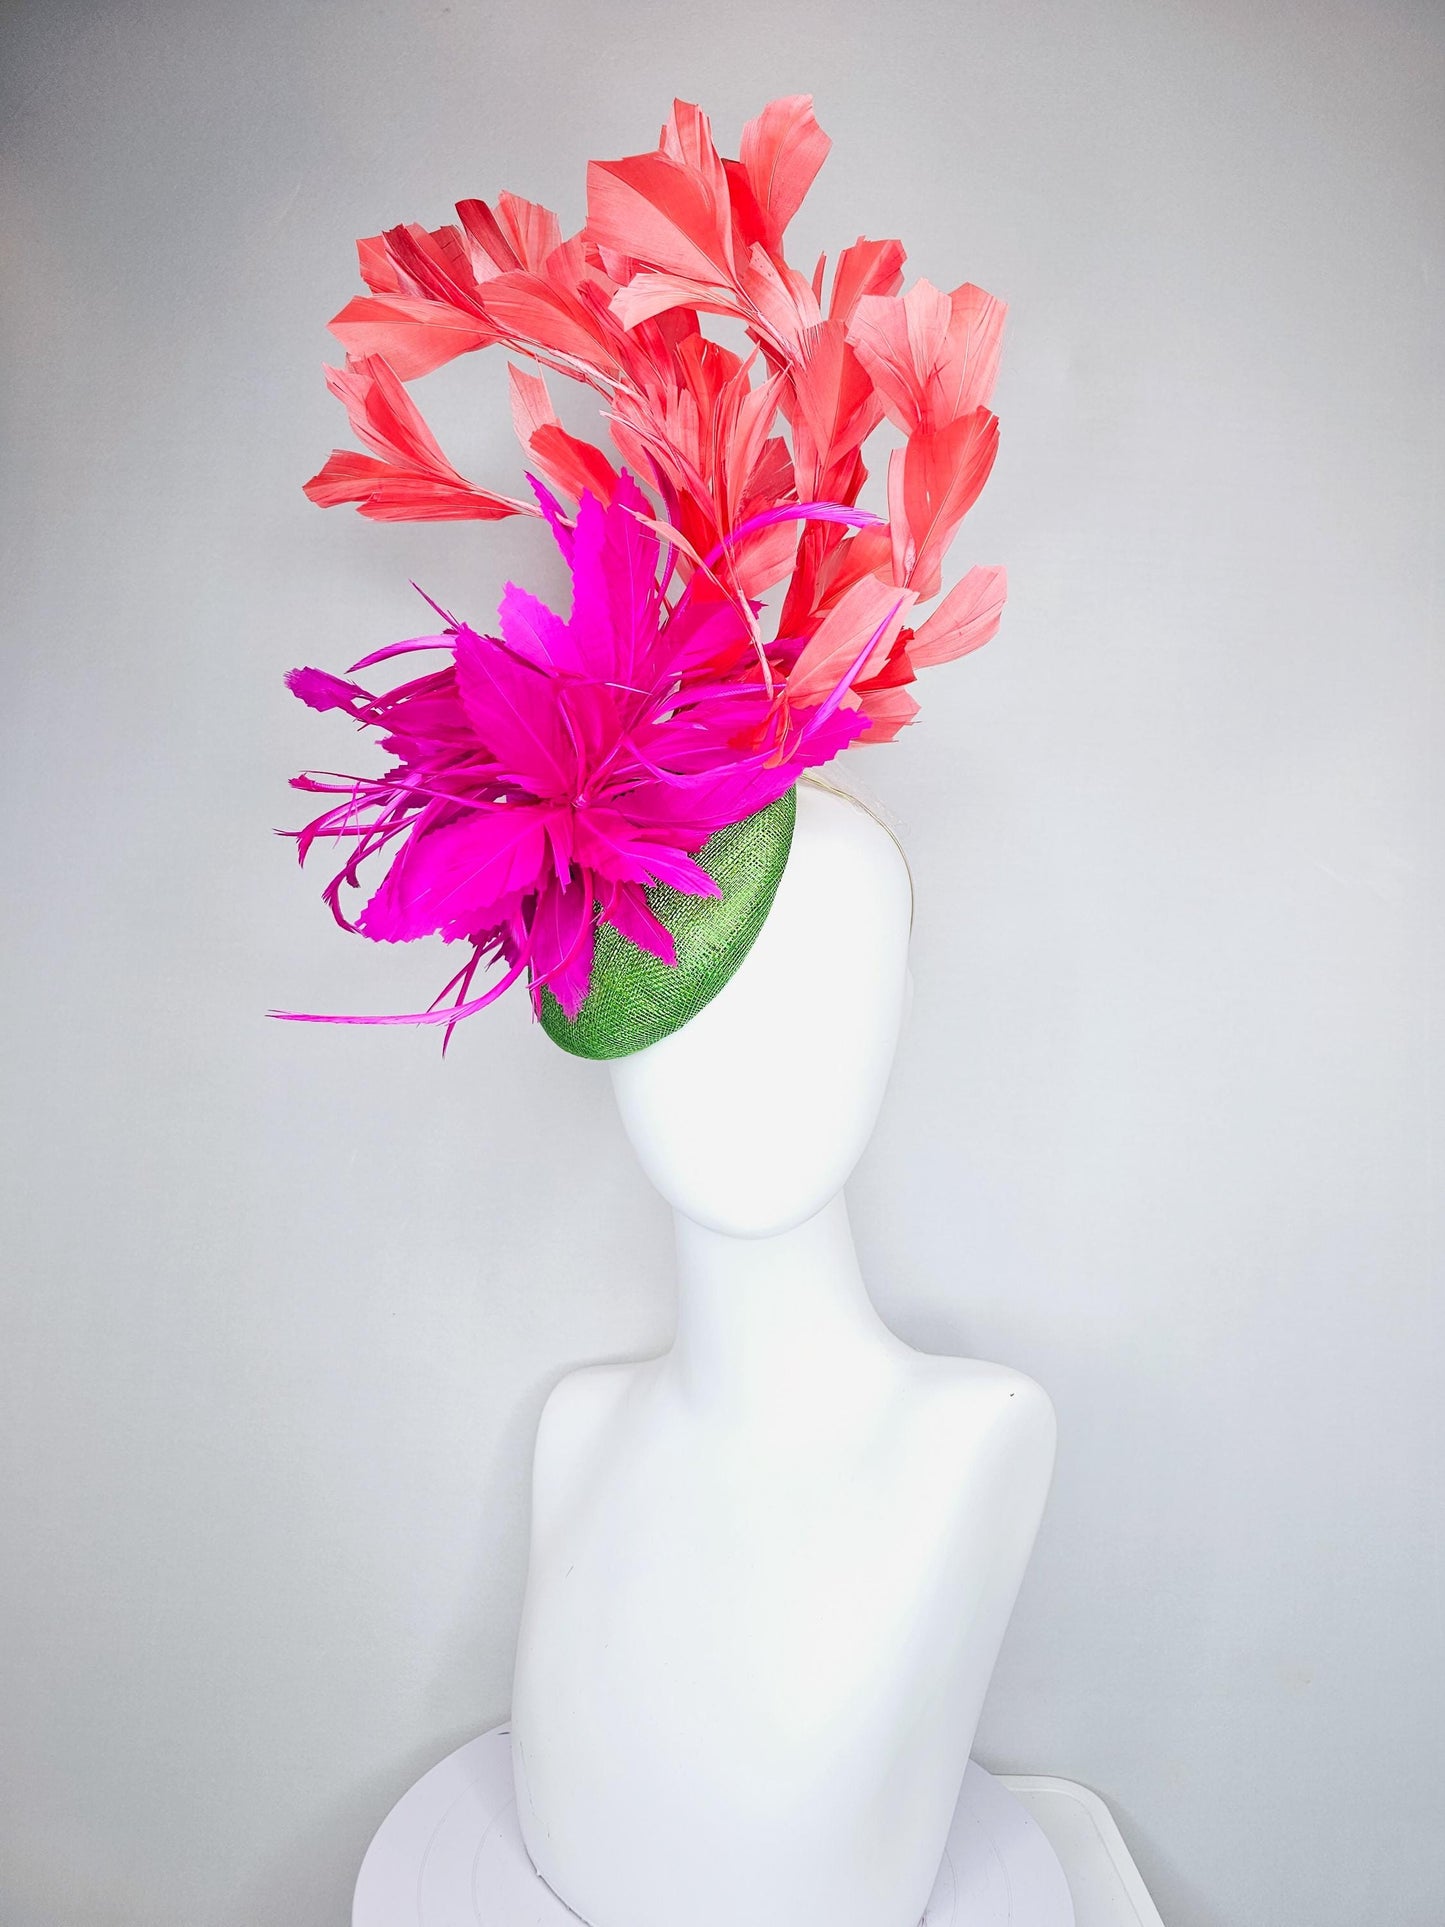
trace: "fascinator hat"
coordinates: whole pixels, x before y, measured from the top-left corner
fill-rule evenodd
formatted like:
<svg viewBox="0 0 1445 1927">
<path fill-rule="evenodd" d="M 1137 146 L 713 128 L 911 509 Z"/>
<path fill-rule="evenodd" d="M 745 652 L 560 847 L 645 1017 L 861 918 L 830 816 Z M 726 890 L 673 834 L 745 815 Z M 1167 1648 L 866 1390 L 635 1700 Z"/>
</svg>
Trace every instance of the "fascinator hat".
<svg viewBox="0 0 1445 1927">
<path fill-rule="evenodd" d="M 783 236 L 830 148 L 807 96 L 774 100 L 743 131 L 737 160 L 720 157 L 702 111 L 677 101 L 654 152 L 588 165 L 586 224 L 565 240 L 552 212 L 511 195 L 458 203 L 456 224 L 399 226 L 357 244 L 365 288 L 330 323 L 347 356 L 326 378 L 366 452 L 337 450 L 305 487 L 310 500 L 385 521 L 543 519 L 572 579 L 566 615 L 510 583 L 486 632 L 434 605 L 432 631 L 373 651 L 343 675 L 302 667 L 287 682 L 312 709 L 345 711 L 389 759 L 379 775 L 304 773 L 293 785 L 329 800 L 296 837 L 300 859 L 327 841 L 345 857 L 323 894 L 341 927 L 383 943 L 434 936 L 461 947 L 464 961 L 426 1010 L 379 1016 L 275 1014 L 311 1022 L 457 1026 L 522 979 L 546 1035 L 576 1055 L 609 1059 L 646 1047 L 690 1020 L 736 972 L 766 919 L 789 855 L 797 781 L 853 745 L 889 742 L 915 717 L 918 672 L 976 649 L 997 631 L 1005 571 L 975 566 L 941 596 L 944 555 L 992 469 L 999 427 L 990 408 L 1005 309 L 979 287 L 904 286 L 901 243 L 861 238 L 806 276 L 787 261 Z M 505 348 L 526 490 L 505 496 L 458 473 L 425 423 L 407 386 L 458 354 Z M 552 404 L 547 373 L 593 391 L 610 448 L 566 430 Z M 860 509 L 865 444 L 887 419 L 903 438 L 887 458 L 886 516 Z M 372 672 L 405 662 L 408 678 L 378 691 Z"/>
</svg>

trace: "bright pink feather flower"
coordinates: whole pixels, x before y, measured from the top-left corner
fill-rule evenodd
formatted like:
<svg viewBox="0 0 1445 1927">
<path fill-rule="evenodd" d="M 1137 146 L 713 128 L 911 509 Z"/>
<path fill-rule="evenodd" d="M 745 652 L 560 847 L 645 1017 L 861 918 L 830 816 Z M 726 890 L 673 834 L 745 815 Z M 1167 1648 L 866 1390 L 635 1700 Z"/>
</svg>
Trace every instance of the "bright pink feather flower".
<svg viewBox="0 0 1445 1927">
<path fill-rule="evenodd" d="M 535 1001 L 546 986 L 573 1017 L 587 995 L 597 917 L 664 961 L 675 962 L 672 937 L 650 908 L 644 891 L 662 882 L 688 894 L 719 894 L 693 856 L 713 833 L 778 800 L 805 768 L 829 761 L 868 724 L 862 712 L 843 703 L 852 680 L 886 636 L 876 624 L 817 703 L 784 705 L 767 686 L 748 624 L 733 598 L 708 592 L 701 572 L 669 603 L 649 502 L 624 471 L 607 507 L 585 493 L 573 527 L 542 488 L 536 490 L 573 578 L 573 605 L 566 619 L 514 584 L 506 586 L 494 637 L 459 624 L 363 660 L 356 670 L 398 653 L 435 648 L 451 656 L 443 667 L 380 695 L 316 668 L 297 669 L 287 680 L 294 693 L 315 710 L 342 709 L 379 736 L 395 763 L 379 778 L 304 774 L 296 787 L 342 797 L 297 835 L 302 862 L 318 838 L 349 844 L 348 858 L 325 894 L 342 926 L 383 942 L 433 935 L 468 944 L 471 955 L 428 1013 L 333 1022 L 456 1022 L 490 1002 L 526 971 Z M 392 861 L 354 919 L 340 907 L 343 887 L 361 888 L 361 866 L 385 852 Z M 476 999 L 468 994 L 480 964 L 504 960 L 506 973 Z"/>
</svg>

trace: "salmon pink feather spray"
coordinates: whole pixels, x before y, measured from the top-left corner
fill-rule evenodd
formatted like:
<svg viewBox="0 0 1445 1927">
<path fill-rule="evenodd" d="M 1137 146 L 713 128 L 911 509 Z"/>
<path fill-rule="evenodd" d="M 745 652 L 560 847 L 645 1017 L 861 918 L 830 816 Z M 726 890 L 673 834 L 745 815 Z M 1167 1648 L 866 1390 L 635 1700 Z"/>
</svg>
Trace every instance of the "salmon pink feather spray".
<svg viewBox="0 0 1445 1927">
<path fill-rule="evenodd" d="M 971 283 L 945 294 L 920 280 L 904 294 L 902 244 L 861 239 L 805 276 L 785 259 L 784 234 L 830 148 L 805 95 L 773 101 L 744 129 L 737 160 L 720 158 L 704 113 L 677 101 L 654 152 L 588 166 L 586 225 L 568 240 L 552 212 L 511 195 L 458 203 L 456 225 L 398 227 L 357 244 L 365 293 L 332 320 L 347 361 L 326 376 L 367 453 L 337 450 L 305 488 L 311 500 L 381 520 L 546 519 L 572 578 L 572 605 L 565 617 L 509 583 L 490 635 L 444 615 L 440 631 L 374 651 L 343 677 L 306 667 L 287 677 L 296 696 L 376 733 L 391 765 L 378 777 L 304 774 L 294 786 L 334 799 L 296 838 L 302 862 L 320 839 L 346 853 L 324 896 L 342 927 L 385 943 L 434 936 L 466 946 L 467 958 L 426 1012 L 305 1021 L 456 1025 L 526 975 L 535 1005 L 547 989 L 571 1018 L 587 997 L 599 923 L 670 964 L 674 938 L 648 899 L 658 885 L 705 897 L 719 888 L 696 857 L 713 834 L 765 808 L 852 742 L 888 742 L 918 713 L 910 687 L 920 670 L 975 650 L 996 633 L 1006 585 L 1001 567 L 971 568 L 916 628 L 917 605 L 940 595 L 944 555 L 993 466 L 999 427 L 991 408 L 1005 308 Z M 446 458 L 406 386 L 456 356 L 496 345 L 532 365 L 509 368 L 514 419 L 529 470 L 527 493 L 510 496 L 467 480 Z M 612 453 L 562 427 L 543 370 L 583 384 L 599 397 Z M 886 520 L 858 509 L 865 443 L 887 418 L 905 438 L 888 459 Z M 431 651 L 433 667 L 379 694 L 352 679 L 385 661 Z M 703 317 L 742 332 L 742 354 L 704 332 Z M 777 634 L 764 641 L 762 617 L 771 591 Z M 473 995 L 483 965 L 502 973 Z M 342 891 L 367 892 L 352 916 Z"/>
</svg>

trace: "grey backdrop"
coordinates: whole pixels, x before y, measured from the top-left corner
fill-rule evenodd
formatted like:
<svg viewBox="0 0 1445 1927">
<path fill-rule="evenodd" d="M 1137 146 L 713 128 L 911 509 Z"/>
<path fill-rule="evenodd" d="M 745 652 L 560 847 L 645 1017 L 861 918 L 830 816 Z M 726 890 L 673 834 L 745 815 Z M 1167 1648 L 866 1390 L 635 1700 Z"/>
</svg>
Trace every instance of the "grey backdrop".
<svg viewBox="0 0 1445 1927">
<path fill-rule="evenodd" d="M 415 1775 L 507 1709 L 532 1432 L 544 1392 L 572 1362 L 661 1345 L 670 1326 L 668 1225 L 615 1128 L 605 1078 L 532 1035 L 519 998 L 464 1031 L 445 1065 L 431 1035 L 272 1026 L 265 1007 L 407 1008 L 439 982 L 438 958 L 343 939 L 271 830 L 296 818 L 285 777 L 346 755 L 346 731 L 291 704 L 279 678 L 302 659 L 339 666 L 418 623 L 409 577 L 481 621 L 511 571 L 558 585 L 536 527 L 379 528 L 308 507 L 298 487 L 345 429 L 320 380 L 325 320 L 354 289 L 352 237 L 509 185 L 581 219 L 583 162 L 649 146 L 674 91 L 707 104 L 726 145 L 767 96 L 811 88 L 837 147 L 797 228 L 798 253 L 898 231 L 918 273 L 979 280 L 1012 302 L 997 473 L 955 560 L 1007 560 L 1013 587 L 1004 632 L 980 657 L 930 676 L 920 725 L 850 772 L 899 824 L 917 873 L 916 1009 L 881 1126 L 852 1194 L 878 1304 L 910 1341 L 1021 1366 L 1052 1390 L 1062 1424 L 1058 1484 L 978 1741 L 986 1764 L 1077 1777 L 1109 1800 L 1171 1927 L 1425 1927 L 1443 1916 L 1438 1198 L 1439 739 L 1443 22 L 1439 7 L 1230 0 L 962 5 L 805 0 L 150 5 L 35 3 L 5 9 L 4 944 L 6 1279 L 0 1515 L 0 1912 L 11 1927 L 338 1927 L 371 1829 Z M 427 401 L 462 466 L 503 487 L 516 475 L 497 356 L 430 377 Z"/>
</svg>

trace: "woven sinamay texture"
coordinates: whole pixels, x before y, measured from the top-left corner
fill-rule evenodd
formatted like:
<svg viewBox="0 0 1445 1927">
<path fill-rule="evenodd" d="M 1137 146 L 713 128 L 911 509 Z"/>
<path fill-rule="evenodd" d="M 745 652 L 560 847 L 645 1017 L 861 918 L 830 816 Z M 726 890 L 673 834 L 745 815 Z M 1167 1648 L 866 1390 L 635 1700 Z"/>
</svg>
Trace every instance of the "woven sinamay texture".
<svg viewBox="0 0 1445 1927">
<path fill-rule="evenodd" d="M 608 924 L 599 924 L 589 992 L 575 1021 L 569 1021 L 551 992 L 543 990 L 540 1021 L 549 1038 L 573 1055 L 608 1060 L 640 1050 L 683 1026 L 721 990 L 749 952 L 768 914 L 788 858 L 796 815 L 796 790 L 791 790 L 766 809 L 716 832 L 699 851 L 697 861 L 721 887 L 722 898 L 686 895 L 662 884 L 648 891 L 650 906 L 674 937 L 679 962 L 671 967 L 639 948 Z"/>
</svg>

